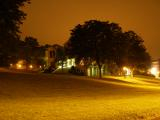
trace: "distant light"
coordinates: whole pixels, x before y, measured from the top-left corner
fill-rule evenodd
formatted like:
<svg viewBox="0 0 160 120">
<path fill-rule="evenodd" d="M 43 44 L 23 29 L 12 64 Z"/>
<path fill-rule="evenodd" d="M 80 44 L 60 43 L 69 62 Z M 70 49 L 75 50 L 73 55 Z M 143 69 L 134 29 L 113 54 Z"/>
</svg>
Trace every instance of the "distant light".
<svg viewBox="0 0 160 120">
<path fill-rule="evenodd" d="M 152 67 L 150 71 L 152 75 L 156 76 L 157 78 L 158 76 L 159 72 L 157 68 L 156 67 Z"/>
<path fill-rule="evenodd" d="M 81 67 L 82 66 L 84 66 L 84 61 L 82 59 L 80 62 Z"/>
<path fill-rule="evenodd" d="M 24 62 L 25 64 L 24 60 L 19 60 L 16 65 L 17 69 L 24 69 Z"/>
<path fill-rule="evenodd" d="M 123 67 L 123 70 L 127 70 L 127 68 L 125 67 Z"/>
<path fill-rule="evenodd" d="M 22 68 L 22 65 L 21 64 L 17 64 L 17 68 L 20 68 L 18 69 Z"/>
<path fill-rule="evenodd" d="M 41 69 L 42 67 L 40 64 L 39 68 Z"/>
<path fill-rule="evenodd" d="M 59 69 L 63 67 L 62 66 L 58 66 Z"/>
<path fill-rule="evenodd" d="M 11 63 L 10 66 L 11 67 L 14 65 Z"/>
<path fill-rule="evenodd" d="M 29 68 L 32 69 L 33 67 L 33 65 L 29 65 Z"/>
<path fill-rule="evenodd" d="M 72 65 L 68 65 L 65 67 L 70 68 L 72 67 Z"/>
<path fill-rule="evenodd" d="M 125 70 L 125 75 L 131 75 L 131 70 L 129 68 L 125 67 L 123 67 L 124 72 Z"/>
</svg>

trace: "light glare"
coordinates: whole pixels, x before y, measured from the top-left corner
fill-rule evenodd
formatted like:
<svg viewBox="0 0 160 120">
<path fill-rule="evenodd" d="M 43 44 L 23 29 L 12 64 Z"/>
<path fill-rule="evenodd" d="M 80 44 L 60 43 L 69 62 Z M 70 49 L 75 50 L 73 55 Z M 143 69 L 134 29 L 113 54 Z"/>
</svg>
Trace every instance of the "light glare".
<svg viewBox="0 0 160 120">
<path fill-rule="evenodd" d="M 32 69 L 33 67 L 33 65 L 30 65 L 29 68 Z"/>
<path fill-rule="evenodd" d="M 125 70 L 125 75 L 131 75 L 131 70 L 129 68 L 125 67 L 123 67 L 124 72 Z"/>
</svg>

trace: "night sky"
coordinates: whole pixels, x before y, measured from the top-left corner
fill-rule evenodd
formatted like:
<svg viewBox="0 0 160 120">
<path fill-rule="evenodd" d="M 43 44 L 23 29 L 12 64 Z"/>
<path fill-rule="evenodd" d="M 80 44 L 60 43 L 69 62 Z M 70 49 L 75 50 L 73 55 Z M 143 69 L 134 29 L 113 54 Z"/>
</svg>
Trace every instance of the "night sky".
<svg viewBox="0 0 160 120">
<path fill-rule="evenodd" d="M 27 14 L 27 19 L 25 20 L 21 30 L 22 30 L 23 36 L 32 36 L 38 39 L 41 44 L 54 44 L 56 43 L 61 45 L 67 41 L 70 35 L 70 30 L 74 28 L 74 26 L 87 20 L 94 19 L 105 21 L 109 20 L 109 21 L 118 23 L 125 31 L 129 30 L 133 30 L 143 38 L 145 42 L 145 46 L 146 46 L 153 59 L 156 59 L 160 57 L 160 52 L 159 48 L 160 44 L 160 0 L 31 0 L 31 4 L 30 4 L 25 7 L 25 11 Z"/>
</svg>

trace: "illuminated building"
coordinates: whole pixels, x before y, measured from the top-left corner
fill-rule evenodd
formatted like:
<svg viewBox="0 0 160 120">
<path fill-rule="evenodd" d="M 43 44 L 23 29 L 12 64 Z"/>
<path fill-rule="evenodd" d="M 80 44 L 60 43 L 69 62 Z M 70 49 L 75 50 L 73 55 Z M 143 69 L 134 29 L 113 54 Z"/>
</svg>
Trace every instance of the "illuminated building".
<svg viewBox="0 0 160 120">
<path fill-rule="evenodd" d="M 72 58 L 68 59 L 64 61 L 63 62 L 63 68 L 71 68 L 72 66 L 76 66 L 75 62 L 75 58 Z M 58 68 L 62 68 L 62 61 L 58 61 Z"/>
<path fill-rule="evenodd" d="M 62 68 L 62 61 L 61 60 L 56 63 L 56 56 L 57 58 L 56 53 L 56 48 L 57 50 L 56 46 L 51 46 L 47 48 L 45 52 L 45 55 L 46 67 L 50 67 L 51 66 L 55 67 L 56 64 L 57 66 L 57 68 Z M 72 68 L 70 67 L 75 66 L 75 59 L 73 58 L 69 58 L 71 59 L 68 59 L 64 61 L 63 62 L 63 68 Z"/>
<path fill-rule="evenodd" d="M 99 76 L 99 71 L 100 73 L 98 66 L 97 65 L 93 63 L 93 64 L 88 67 L 87 70 L 87 76 L 95 77 Z M 105 73 L 106 71 L 105 65 L 102 65 L 101 72 L 102 77 Z"/>
<path fill-rule="evenodd" d="M 150 72 L 150 73 L 156 77 L 157 79 L 159 77 L 160 65 L 160 59 L 152 61 Z"/>
</svg>

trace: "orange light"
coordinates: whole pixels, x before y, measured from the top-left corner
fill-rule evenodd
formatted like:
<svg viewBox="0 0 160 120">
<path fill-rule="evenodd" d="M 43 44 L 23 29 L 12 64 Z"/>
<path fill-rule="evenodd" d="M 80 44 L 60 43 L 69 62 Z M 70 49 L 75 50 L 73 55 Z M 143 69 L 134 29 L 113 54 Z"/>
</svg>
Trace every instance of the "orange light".
<svg viewBox="0 0 160 120">
<path fill-rule="evenodd" d="M 32 69 L 33 67 L 33 65 L 29 65 L 29 68 Z"/>
<path fill-rule="evenodd" d="M 123 70 L 126 72 L 125 75 L 131 75 L 131 70 L 129 68 L 125 67 L 123 67 Z"/>
<path fill-rule="evenodd" d="M 22 68 L 22 65 L 21 64 L 17 64 L 18 69 L 19 68 Z"/>
</svg>

